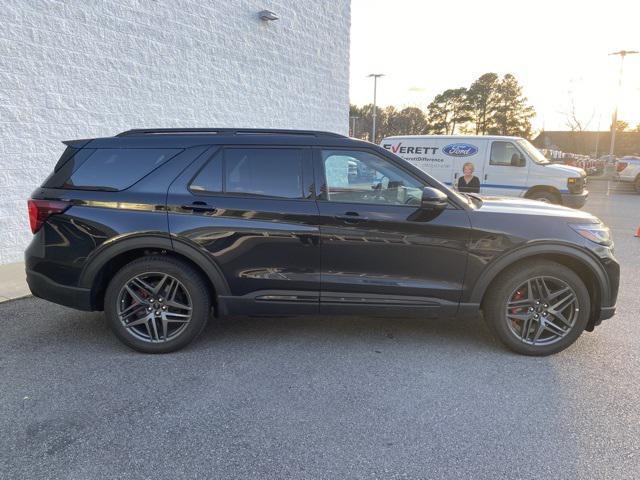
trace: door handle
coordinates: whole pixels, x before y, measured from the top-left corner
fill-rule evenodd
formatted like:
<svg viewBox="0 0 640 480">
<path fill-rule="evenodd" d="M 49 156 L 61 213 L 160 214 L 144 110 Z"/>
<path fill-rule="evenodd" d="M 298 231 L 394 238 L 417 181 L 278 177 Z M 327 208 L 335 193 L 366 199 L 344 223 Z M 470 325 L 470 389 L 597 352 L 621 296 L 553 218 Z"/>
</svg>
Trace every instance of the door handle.
<svg viewBox="0 0 640 480">
<path fill-rule="evenodd" d="M 181 208 L 185 210 L 190 210 L 194 212 L 208 212 L 215 213 L 218 209 L 204 202 L 199 201 L 195 201 L 190 204 L 182 205 Z"/>
<path fill-rule="evenodd" d="M 368 219 L 365 217 L 361 217 L 357 212 L 349 211 L 342 215 L 336 215 L 334 218 L 346 223 L 355 223 L 363 221 L 365 221 Z"/>
<path fill-rule="evenodd" d="M 487 175 L 485 172 L 484 178 L 485 182 L 487 179 Z"/>
</svg>

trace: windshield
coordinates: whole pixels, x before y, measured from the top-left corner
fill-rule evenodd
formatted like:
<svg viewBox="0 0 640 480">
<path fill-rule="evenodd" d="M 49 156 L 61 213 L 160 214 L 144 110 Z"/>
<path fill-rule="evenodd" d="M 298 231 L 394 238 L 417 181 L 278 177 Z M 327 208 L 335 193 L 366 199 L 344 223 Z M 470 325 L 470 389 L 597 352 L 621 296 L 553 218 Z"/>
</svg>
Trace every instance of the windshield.
<svg viewBox="0 0 640 480">
<path fill-rule="evenodd" d="M 517 140 L 517 144 L 521 147 L 534 162 L 540 164 L 550 164 L 549 160 L 535 147 L 531 143 L 523 139 L 519 139 L 521 140 Z"/>
</svg>

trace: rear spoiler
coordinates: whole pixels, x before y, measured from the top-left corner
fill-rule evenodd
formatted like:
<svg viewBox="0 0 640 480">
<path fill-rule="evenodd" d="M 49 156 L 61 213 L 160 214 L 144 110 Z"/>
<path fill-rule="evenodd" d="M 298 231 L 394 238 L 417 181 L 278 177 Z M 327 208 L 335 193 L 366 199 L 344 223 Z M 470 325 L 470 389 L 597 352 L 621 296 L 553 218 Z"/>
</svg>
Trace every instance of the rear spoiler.
<svg viewBox="0 0 640 480">
<path fill-rule="evenodd" d="M 81 139 L 77 140 L 72 140 L 62 141 L 63 144 L 67 146 L 67 147 L 57 162 L 54 168 L 54 172 L 58 172 L 66 162 L 75 155 L 76 152 L 81 149 L 91 141 L 91 139 Z"/>
<path fill-rule="evenodd" d="M 76 140 L 68 140 L 62 141 L 62 143 L 70 147 L 78 149 L 82 148 L 93 139 L 78 139 Z"/>
</svg>

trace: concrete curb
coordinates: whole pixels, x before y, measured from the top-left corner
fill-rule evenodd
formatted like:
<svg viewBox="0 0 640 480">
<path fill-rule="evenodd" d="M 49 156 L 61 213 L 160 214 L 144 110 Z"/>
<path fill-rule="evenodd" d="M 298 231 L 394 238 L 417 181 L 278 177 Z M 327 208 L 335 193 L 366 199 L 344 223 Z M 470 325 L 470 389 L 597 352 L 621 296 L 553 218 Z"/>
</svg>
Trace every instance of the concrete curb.
<svg viewBox="0 0 640 480">
<path fill-rule="evenodd" d="M 11 300 L 25 297 L 31 294 L 26 281 L 25 267 L 23 262 L 0 265 L 0 303 Z"/>
<path fill-rule="evenodd" d="M 5 297 L 0 298 L 0 304 L 13 302 L 32 297 L 33 295 L 30 293 L 28 294 L 12 298 L 3 298 Z"/>
</svg>

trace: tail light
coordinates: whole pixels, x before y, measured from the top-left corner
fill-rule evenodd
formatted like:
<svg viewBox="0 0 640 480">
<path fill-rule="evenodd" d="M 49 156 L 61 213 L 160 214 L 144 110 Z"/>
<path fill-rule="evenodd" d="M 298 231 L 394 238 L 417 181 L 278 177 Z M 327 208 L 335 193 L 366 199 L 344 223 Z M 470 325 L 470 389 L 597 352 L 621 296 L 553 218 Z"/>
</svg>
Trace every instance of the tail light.
<svg viewBox="0 0 640 480">
<path fill-rule="evenodd" d="M 627 166 L 629 164 L 626 162 L 617 162 L 616 167 L 616 171 L 619 172 L 623 171 Z"/>
<path fill-rule="evenodd" d="M 35 234 L 46 220 L 52 215 L 61 213 L 71 206 L 70 202 L 62 201 L 43 200 L 35 199 L 28 199 L 28 205 L 29 219 L 31 231 Z"/>
</svg>

